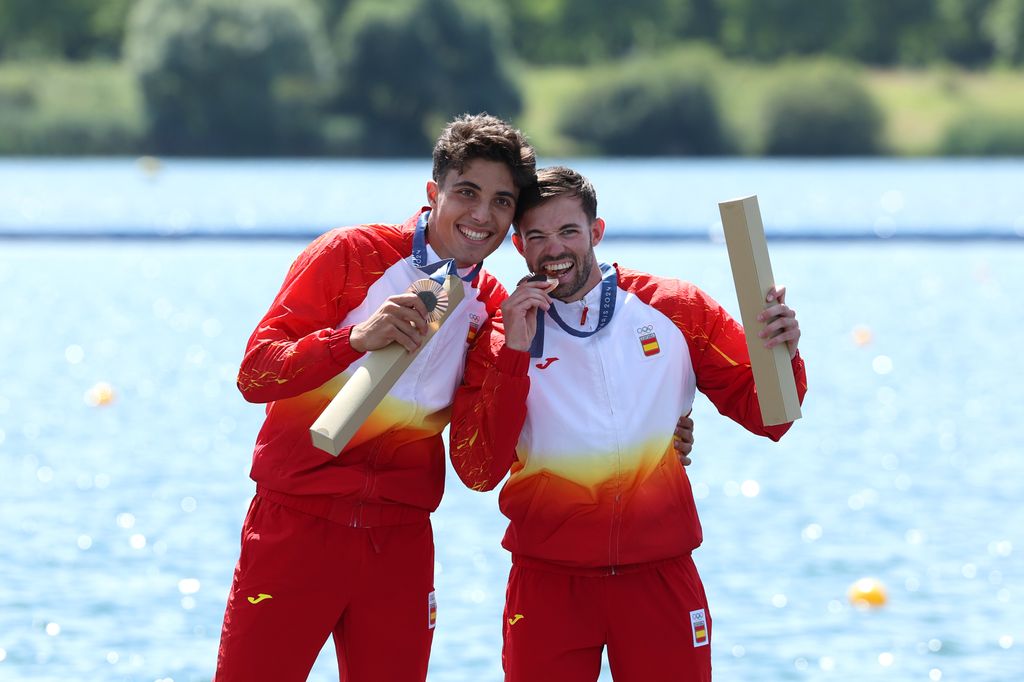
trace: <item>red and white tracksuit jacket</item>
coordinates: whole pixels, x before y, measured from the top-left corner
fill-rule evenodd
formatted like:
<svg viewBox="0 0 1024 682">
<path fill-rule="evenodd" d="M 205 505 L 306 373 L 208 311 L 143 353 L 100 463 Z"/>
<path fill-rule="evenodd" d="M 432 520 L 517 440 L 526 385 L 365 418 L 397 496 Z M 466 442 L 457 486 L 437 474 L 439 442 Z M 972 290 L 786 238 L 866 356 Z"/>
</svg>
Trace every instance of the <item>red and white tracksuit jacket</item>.
<svg viewBox="0 0 1024 682">
<path fill-rule="evenodd" d="M 330 231 L 313 242 L 292 264 L 279 294 L 249 340 L 237 383 L 247 401 L 267 404 L 266 419 L 255 444 L 251 475 L 260 489 L 295 496 L 331 496 L 330 509 L 318 505 L 308 511 L 353 526 L 391 525 L 421 518 L 437 508 L 443 492 L 445 464 L 441 431 L 448 425 L 453 394 L 461 379 L 466 351 L 478 328 L 493 314 L 507 293 L 494 277 L 483 271 L 465 285 L 465 297 L 337 459 L 312 446 L 308 429 L 365 356 L 352 349 L 348 339 L 352 326 L 367 319 L 387 297 L 406 291 L 411 283 L 426 276 L 411 260 L 414 231 L 422 210 L 401 225 L 363 225 Z M 440 260 L 427 245 L 428 263 Z"/>
<path fill-rule="evenodd" d="M 697 388 L 723 413 L 754 433 L 778 440 L 791 425 L 763 426 L 742 327 L 722 308 L 695 285 L 616 267 L 618 279 L 613 316 L 602 330 L 584 339 L 571 336 L 545 314 L 543 355 L 537 358 L 505 347 L 500 313 L 483 328 L 467 360 L 465 376 L 453 407 L 450 454 L 455 471 L 470 488 L 493 489 L 511 468 L 510 477 L 500 493 L 499 506 L 510 522 L 502 544 L 519 560 L 536 560 L 583 572 L 623 568 L 689 554 L 703 539 L 689 480 L 674 451 L 672 440 L 677 418 L 690 410 Z M 579 303 L 552 302 L 565 323 L 576 326 L 589 310 L 579 330 L 594 330 L 601 293 L 598 285 Z M 801 402 L 806 390 L 805 366 L 799 355 L 792 361 Z"/>
</svg>

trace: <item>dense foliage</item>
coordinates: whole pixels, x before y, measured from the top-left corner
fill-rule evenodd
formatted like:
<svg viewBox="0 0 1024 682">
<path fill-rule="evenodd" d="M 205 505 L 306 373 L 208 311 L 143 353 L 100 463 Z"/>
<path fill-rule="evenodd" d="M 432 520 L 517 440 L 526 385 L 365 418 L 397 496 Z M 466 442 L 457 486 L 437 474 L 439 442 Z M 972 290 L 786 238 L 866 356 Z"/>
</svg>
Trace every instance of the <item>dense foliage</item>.
<svg viewBox="0 0 1024 682">
<path fill-rule="evenodd" d="M 331 56 L 314 7 L 302 0 L 143 0 L 133 7 L 126 39 L 126 59 L 138 75 L 145 104 L 147 132 L 152 149 L 161 153 L 238 155 L 243 154 L 307 153 L 315 149 L 317 140 L 317 109 L 326 93 L 331 71 Z"/>
<path fill-rule="evenodd" d="M 1024 156 L 1024 121 L 1018 116 L 998 115 L 982 113 L 975 113 L 965 115 L 955 120 L 948 129 L 941 144 L 940 152 L 946 155 L 995 156 Z"/>
<path fill-rule="evenodd" d="M 128 12 L 135 0 L 1 0 L 0 5 L 0 58 L 25 57 L 29 58 L 54 57 L 79 60 L 97 57 L 115 57 L 119 54 Z"/>
<path fill-rule="evenodd" d="M 846 67 L 830 62 L 821 62 L 809 65 L 794 65 L 782 70 L 766 96 L 763 115 L 765 124 L 763 152 L 768 155 L 806 156 L 839 155 L 867 155 L 879 153 L 882 119 L 879 109 L 853 73 Z"/>
<path fill-rule="evenodd" d="M 471 0 L 393 0 L 384 4 L 375 0 L 355 0 L 341 17 L 334 42 L 339 61 L 339 91 L 333 110 L 350 119 L 349 140 L 340 140 L 346 151 L 359 154 L 418 155 L 429 152 L 439 129 L 454 113 L 486 111 L 509 119 L 517 114 L 522 106 L 518 88 L 511 78 L 504 17 Z"/>
<path fill-rule="evenodd" d="M 445 119 L 466 111 L 485 111 L 515 119 L 521 114 L 561 151 L 627 154 L 777 153 L 781 154 L 870 153 L 886 152 L 883 132 L 891 136 L 856 72 L 826 77 L 808 65 L 826 59 L 880 68 L 901 67 L 998 72 L 1024 67 L 1024 0 L 543 0 L 0 0 L 0 153 L 126 153 L 134 150 L 186 154 L 280 154 L 421 155 Z M 990 140 L 1014 139 L 1012 130 L 984 138 L 963 121 L 1013 109 L 991 94 L 976 114 L 966 94 L 952 90 L 941 94 L 952 104 L 934 119 L 954 123 L 941 146 L 943 131 L 933 132 L 927 151 L 1006 148 Z M 774 64 L 782 75 L 767 89 L 758 81 L 744 99 L 721 103 L 737 89 L 730 77 Z M 720 59 L 717 66 L 694 68 L 672 66 L 681 45 L 704 44 Z M 576 80 L 559 89 L 547 87 L 569 70 Z M 69 67 L 52 79 L 46 69 L 59 63 Z M 757 119 L 735 112 L 739 100 Z M 121 73 L 126 66 L 137 78 L 130 81 Z"/>
<path fill-rule="evenodd" d="M 1021 26 L 1024 0 L 716 0 L 494 0 L 475 0 L 464 5 L 480 12 L 501 11 L 511 19 L 506 29 L 519 56 L 534 63 L 585 63 L 652 50 L 693 38 L 718 45 L 726 54 L 759 59 L 772 59 L 805 54 L 826 54 L 876 64 L 923 63 L 938 60 L 973 66 L 1006 59 L 1021 63 Z M 0 57 L 49 55 L 77 59 L 117 54 L 130 9 L 141 0 L 3 0 L 0 4 Z M 359 0 L 312 0 L 330 28 Z M 372 3 L 384 6 L 408 4 L 403 0 Z"/>
<path fill-rule="evenodd" d="M 709 55 L 698 53 L 677 58 L 633 61 L 608 76 L 603 82 L 594 85 L 564 110 L 560 126 L 565 135 L 576 140 L 595 153 L 622 156 L 647 155 L 709 155 L 730 153 L 736 149 L 723 129 L 713 78 L 715 60 Z"/>
<path fill-rule="evenodd" d="M 86 65 L 70 69 L 48 64 L 33 64 L 17 69 L 9 68 L 0 72 L 0 154 L 41 155 L 74 153 L 92 155 L 126 154 L 137 153 L 141 148 L 141 127 L 135 112 L 137 106 L 129 80 L 121 68 L 107 64 Z"/>
</svg>

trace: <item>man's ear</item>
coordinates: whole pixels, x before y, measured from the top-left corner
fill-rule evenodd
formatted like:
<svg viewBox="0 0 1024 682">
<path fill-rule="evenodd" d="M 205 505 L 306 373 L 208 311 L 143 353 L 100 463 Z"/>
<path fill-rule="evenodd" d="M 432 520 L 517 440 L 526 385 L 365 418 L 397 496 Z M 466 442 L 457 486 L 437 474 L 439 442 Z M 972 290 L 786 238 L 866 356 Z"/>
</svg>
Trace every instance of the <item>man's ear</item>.
<svg viewBox="0 0 1024 682">
<path fill-rule="evenodd" d="M 590 227 L 591 232 L 592 246 L 595 246 L 600 243 L 605 232 L 605 223 L 602 218 L 597 217 Z"/>
<path fill-rule="evenodd" d="M 518 232 L 514 231 L 512 235 L 512 242 L 515 247 L 520 254 L 520 255 L 524 255 L 524 247 L 522 239 Z"/>
<path fill-rule="evenodd" d="M 426 185 L 426 192 L 428 203 L 432 210 L 436 208 L 437 199 L 439 191 L 439 186 L 435 181 L 429 180 Z"/>
</svg>

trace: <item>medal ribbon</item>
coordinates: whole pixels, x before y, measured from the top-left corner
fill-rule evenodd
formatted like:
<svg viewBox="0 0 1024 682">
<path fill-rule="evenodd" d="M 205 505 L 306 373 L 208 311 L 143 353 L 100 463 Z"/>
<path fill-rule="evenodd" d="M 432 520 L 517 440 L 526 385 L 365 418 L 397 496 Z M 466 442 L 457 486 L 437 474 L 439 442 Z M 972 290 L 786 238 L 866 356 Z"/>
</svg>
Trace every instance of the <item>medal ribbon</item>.
<svg viewBox="0 0 1024 682">
<path fill-rule="evenodd" d="M 602 262 L 599 266 L 602 273 L 598 323 L 595 329 L 591 331 L 580 331 L 565 323 L 559 315 L 554 305 L 549 309 L 548 313 L 555 323 L 564 331 L 579 338 L 584 338 L 594 335 L 606 326 L 611 319 L 614 312 L 617 290 L 617 273 L 614 267 Z M 537 330 L 530 347 L 530 358 L 543 358 L 544 330 L 544 310 L 537 309 Z"/>
<path fill-rule="evenodd" d="M 465 277 L 458 274 L 454 259 L 444 259 L 427 265 L 426 229 L 430 211 L 424 211 L 417 221 L 413 242 L 412 256 L 413 264 L 438 283 L 442 283 L 447 275 L 454 275 L 466 282 L 471 282 L 478 274 L 482 268 L 482 262 L 477 264 Z"/>
</svg>

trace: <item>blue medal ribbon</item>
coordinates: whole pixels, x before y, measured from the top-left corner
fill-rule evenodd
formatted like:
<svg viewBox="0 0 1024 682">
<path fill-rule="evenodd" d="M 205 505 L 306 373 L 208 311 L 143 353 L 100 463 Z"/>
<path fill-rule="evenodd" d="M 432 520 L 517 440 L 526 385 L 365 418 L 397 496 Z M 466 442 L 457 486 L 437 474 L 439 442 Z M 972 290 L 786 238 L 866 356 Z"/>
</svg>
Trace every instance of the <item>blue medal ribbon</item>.
<svg viewBox="0 0 1024 682">
<path fill-rule="evenodd" d="M 558 314 L 556 307 L 552 305 L 548 312 L 555 323 L 564 331 L 579 338 L 584 338 L 594 335 L 606 326 L 611 319 L 614 312 L 617 292 L 617 272 L 614 267 L 602 262 L 599 266 L 602 273 L 598 323 L 595 329 L 591 331 L 581 331 L 565 323 Z M 537 309 L 537 329 L 530 347 L 530 358 L 542 358 L 544 341 L 544 310 Z"/>
<path fill-rule="evenodd" d="M 434 263 L 427 264 L 428 256 L 426 242 L 426 230 L 430 211 L 424 211 L 417 220 L 413 241 L 412 256 L 413 264 L 438 283 L 442 283 L 447 275 L 454 275 L 466 282 L 472 282 L 482 269 L 482 262 L 477 264 L 466 276 L 459 276 L 454 259 L 443 259 Z"/>
</svg>

